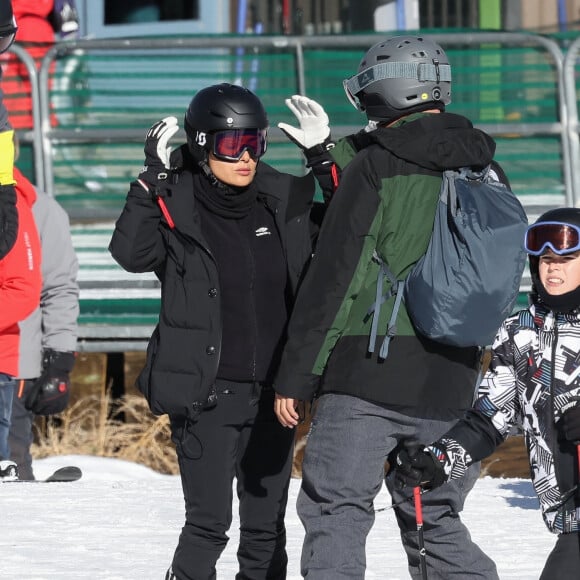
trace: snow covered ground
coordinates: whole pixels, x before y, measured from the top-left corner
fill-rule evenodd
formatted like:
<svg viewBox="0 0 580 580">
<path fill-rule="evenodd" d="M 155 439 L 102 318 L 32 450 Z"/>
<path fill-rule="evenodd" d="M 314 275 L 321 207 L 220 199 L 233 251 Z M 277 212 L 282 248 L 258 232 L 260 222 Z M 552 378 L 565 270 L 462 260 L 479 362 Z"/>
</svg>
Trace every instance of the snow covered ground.
<svg viewBox="0 0 580 580">
<path fill-rule="evenodd" d="M 183 503 L 179 477 L 161 475 L 139 465 L 113 459 L 82 456 L 66 456 L 38 460 L 34 465 L 37 477 L 45 477 L 55 469 L 67 465 L 79 465 L 85 474 L 79 482 L 45 484 L 23 483 L 0 484 L 0 514 L 4 530 L 0 538 L 0 580 L 162 580 L 171 559 L 183 521 Z M 474 539 L 497 562 L 501 580 L 536 580 L 556 539 L 544 527 L 530 481 L 517 479 L 494 479 L 487 477 L 479 480 L 468 499 L 464 517 Z M 377 512 L 375 525 L 367 542 L 367 579 L 400 580 L 409 579 L 392 510 Z M 292 479 L 287 522 L 290 565 L 288 580 L 300 580 L 299 560 L 303 531 L 295 512 L 295 501 L 301 481 Z M 237 519 L 233 522 L 230 542 L 219 563 L 218 579 L 232 580 L 236 572 Z M 384 490 L 377 499 L 375 508 L 389 506 L 389 495 Z"/>
</svg>

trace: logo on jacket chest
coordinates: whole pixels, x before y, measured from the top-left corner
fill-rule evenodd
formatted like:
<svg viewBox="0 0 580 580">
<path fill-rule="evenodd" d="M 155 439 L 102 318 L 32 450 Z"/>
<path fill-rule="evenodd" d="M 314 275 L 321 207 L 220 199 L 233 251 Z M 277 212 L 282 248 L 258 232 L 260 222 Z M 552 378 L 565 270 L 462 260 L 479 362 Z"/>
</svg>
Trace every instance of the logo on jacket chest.
<svg viewBox="0 0 580 580">
<path fill-rule="evenodd" d="M 257 228 L 255 233 L 257 238 L 258 237 L 267 236 L 271 235 L 271 233 L 270 229 L 266 226 L 262 226 Z"/>
</svg>

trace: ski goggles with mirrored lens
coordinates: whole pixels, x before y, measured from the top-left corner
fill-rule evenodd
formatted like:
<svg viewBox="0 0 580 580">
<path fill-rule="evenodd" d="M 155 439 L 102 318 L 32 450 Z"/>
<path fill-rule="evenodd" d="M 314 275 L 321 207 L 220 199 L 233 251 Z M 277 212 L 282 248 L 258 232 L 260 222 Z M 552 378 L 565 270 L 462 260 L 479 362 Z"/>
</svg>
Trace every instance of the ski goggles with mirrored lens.
<svg viewBox="0 0 580 580">
<path fill-rule="evenodd" d="M 580 250 L 580 227 L 572 224 L 568 224 L 560 222 L 544 222 L 529 226 L 526 232 L 525 237 L 524 246 L 527 253 L 533 256 L 541 256 L 548 248 L 558 255 L 563 255 L 572 253 Z"/>
<path fill-rule="evenodd" d="M 211 149 L 212 153 L 219 159 L 227 161 L 239 161 L 246 150 L 250 155 L 253 159 L 257 159 L 265 154 L 267 147 L 267 129 L 233 129 L 231 130 L 220 131 L 213 134 L 213 143 Z"/>
<path fill-rule="evenodd" d="M 360 111 L 362 110 L 360 100 L 351 92 L 350 83 L 351 79 L 344 79 L 343 82 L 343 88 L 348 99 L 352 106 L 356 109 Z"/>
</svg>

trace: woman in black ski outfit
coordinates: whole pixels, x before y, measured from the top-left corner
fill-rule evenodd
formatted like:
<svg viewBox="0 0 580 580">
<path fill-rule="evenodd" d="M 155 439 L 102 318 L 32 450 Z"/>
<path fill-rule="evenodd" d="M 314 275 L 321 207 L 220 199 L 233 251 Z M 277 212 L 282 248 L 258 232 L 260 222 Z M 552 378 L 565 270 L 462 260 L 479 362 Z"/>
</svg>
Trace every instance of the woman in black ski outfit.
<svg viewBox="0 0 580 580">
<path fill-rule="evenodd" d="M 314 181 L 310 174 L 301 178 L 278 172 L 259 159 L 266 152 L 268 119 L 261 102 L 251 91 L 236 85 L 218 84 L 197 92 L 184 116 L 187 142 L 169 157 L 168 140 L 178 130 L 176 117 L 168 117 L 150 128 L 145 145 L 145 168 L 132 185 L 109 247 L 113 257 L 130 272 L 155 271 L 163 286 L 159 322 L 148 347 L 147 362 L 137 382 L 155 414 L 168 413 L 177 451 L 185 499 L 186 519 L 167 579 L 206 580 L 216 577 L 216 563 L 225 546 L 232 517 L 232 484 L 235 476 L 240 509 L 239 579 L 285 579 L 287 563 L 284 519 L 292 460 L 294 431 L 282 427 L 275 418 L 271 383 L 285 337 L 286 325 L 299 281 L 312 252 L 310 215 L 313 209 Z"/>
</svg>

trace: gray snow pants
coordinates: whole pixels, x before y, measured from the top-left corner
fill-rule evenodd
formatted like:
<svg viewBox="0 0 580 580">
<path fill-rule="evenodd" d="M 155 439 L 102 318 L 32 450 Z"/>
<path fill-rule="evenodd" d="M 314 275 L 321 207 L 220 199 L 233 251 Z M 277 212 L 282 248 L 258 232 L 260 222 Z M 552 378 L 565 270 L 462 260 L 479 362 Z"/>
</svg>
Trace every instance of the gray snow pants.
<svg viewBox="0 0 580 580">
<path fill-rule="evenodd" d="M 366 538 L 374 522 L 374 501 L 384 481 L 395 503 L 413 495 L 411 488 L 396 492 L 391 477 L 385 479 L 384 467 L 390 453 L 402 442 L 430 443 L 445 433 L 454 422 L 411 417 L 355 397 L 338 394 L 324 394 L 318 402 L 305 450 L 302 485 L 297 502 L 297 510 L 306 532 L 302 551 L 301 566 L 302 575 L 309 580 L 364 580 L 366 564 L 365 550 Z M 473 541 L 459 517 L 467 494 L 472 488 L 479 474 L 479 463 L 470 468 L 466 476 L 422 495 L 425 545 L 429 580 L 463 580 L 472 579 L 499 580 L 495 564 Z M 409 573 L 413 579 L 421 579 L 418 542 L 413 501 L 403 501 L 395 511 L 403 545 L 407 555 Z M 383 578 L 389 579 L 389 555 L 385 553 Z"/>
</svg>

